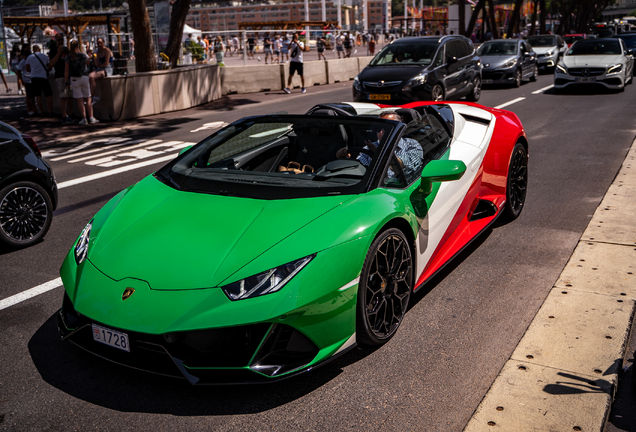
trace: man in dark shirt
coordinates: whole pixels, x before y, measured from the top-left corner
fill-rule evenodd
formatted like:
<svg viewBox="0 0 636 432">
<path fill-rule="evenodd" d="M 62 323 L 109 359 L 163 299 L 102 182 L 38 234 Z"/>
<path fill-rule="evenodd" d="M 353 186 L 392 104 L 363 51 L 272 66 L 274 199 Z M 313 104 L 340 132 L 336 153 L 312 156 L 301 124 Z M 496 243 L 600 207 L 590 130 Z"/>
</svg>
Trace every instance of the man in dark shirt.
<svg viewBox="0 0 636 432">
<path fill-rule="evenodd" d="M 67 86 L 64 80 L 66 59 L 69 54 L 69 50 L 64 45 L 64 34 L 58 33 L 55 37 L 55 45 L 52 45 L 49 54 L 49 62 L 51 66 L 55 71 L 55 83 L 60 99 L 60 103 L 62 118 L 62 123 L 73 123 L 73 121 L 69 115 L 72 111 L 73 96 L 70 86 Z"/>
</svg>

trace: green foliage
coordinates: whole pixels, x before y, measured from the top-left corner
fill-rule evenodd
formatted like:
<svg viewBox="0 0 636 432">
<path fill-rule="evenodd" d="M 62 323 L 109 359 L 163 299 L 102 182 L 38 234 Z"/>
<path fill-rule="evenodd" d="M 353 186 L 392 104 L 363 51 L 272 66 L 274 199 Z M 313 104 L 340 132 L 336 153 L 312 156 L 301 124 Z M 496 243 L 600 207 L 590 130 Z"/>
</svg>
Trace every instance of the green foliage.
<svg viewBox="0 0 636 432">
<path fill-rule="evenodd" d="M 185 46 L 186 51 L 191 53 L 193 58 L 199 60 L 203 58 L 203 47 L 200 46 L 195 40 L 191 39 L 189 42 L 189 45 Z"/>
<path fill-rule="evenodd" d="M 636 16 L 636 10 L 634 10 L 630 12 L 628 16 Z"/>
</svg>

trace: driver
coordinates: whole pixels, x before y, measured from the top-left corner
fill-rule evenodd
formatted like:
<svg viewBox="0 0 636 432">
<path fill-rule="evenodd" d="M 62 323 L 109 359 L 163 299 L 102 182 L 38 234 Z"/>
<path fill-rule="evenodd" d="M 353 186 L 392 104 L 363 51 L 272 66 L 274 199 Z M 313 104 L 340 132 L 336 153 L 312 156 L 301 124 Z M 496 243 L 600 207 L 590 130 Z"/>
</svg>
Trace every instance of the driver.
<svg viewBox="0 0 636 432">
<path fill-rule="evenodd" d="M 411 138 L 400 138 L 395 151 L 395 155 L 406 176 L 409 177 L 411 173 L 415 172 L 421 166 L 423 159 L 423 152 L 420 144 L 415 140 Z M 374 152 L 379 145 L 384 135 L 384 129 L 380 129 L 377 133 L 377 139 L 375 142 L 365 141 L 365 148 Z M 379 118 L 394 121 L 403 121 L 400 115 L 392 111 L 388 111 L 380 114 Z M 371 156 L 361 152 L 356 158 L 363 166 L 369 166 L 371 162 Z M 336 155 L 338 159 L 342 159 L 351 158 L 347 148 L 343 147 L 337 151 Z M 394 177 L 393 171 L 389 169 L 389 177 Z"/>
</svg>

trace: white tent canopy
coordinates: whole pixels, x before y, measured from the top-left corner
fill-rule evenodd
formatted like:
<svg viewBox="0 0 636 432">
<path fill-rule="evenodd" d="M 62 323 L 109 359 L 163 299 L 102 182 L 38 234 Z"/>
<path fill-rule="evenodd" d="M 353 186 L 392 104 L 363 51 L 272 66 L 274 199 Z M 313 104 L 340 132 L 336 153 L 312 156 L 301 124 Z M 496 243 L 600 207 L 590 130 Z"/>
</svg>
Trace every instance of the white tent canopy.
<svg viewBox="0 0 636 432">
<path fill-rule="evenodd" d="M 184 24 L 184 26 L 182 38 L 182 43 L 187 38 L 189 34 L 193 34 L 192 35 L 196 42 L 197 35 L 198 36 L 202 36 L 202 31 L 197 29 L 193 28 L 186 24 Z"/>
</svg>

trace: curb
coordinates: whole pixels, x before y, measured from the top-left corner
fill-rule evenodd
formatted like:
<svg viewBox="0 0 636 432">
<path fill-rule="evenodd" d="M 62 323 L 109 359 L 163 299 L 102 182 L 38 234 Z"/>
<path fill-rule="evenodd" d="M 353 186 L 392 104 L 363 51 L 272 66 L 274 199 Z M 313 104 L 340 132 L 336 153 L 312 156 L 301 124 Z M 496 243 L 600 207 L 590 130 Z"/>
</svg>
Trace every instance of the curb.
<svg viewBox="0 0 636 432">
<path fill-rule="evenodd" d="M 618 382 L 618 375 L 625 355 L 636 310 L 636 143 L 635 139 L 617 175 L 594 214 L 563 271 L 509 359 L 505 364 L 466 426 L 464 432 L 505 430 L 526 431 L 602 431 L 608 418 Z"/>
</svg>

